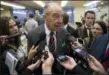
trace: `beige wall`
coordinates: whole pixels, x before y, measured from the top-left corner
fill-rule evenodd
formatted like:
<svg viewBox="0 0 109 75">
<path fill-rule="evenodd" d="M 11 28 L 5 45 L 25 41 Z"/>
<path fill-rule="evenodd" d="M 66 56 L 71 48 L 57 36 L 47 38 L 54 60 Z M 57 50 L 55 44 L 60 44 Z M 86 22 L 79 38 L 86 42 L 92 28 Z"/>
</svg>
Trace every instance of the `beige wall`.
<svg viewBox="0 0 109 75">
<path fill-rule="evenodd" d="M 82 7 L 79 7 L 75 8 L 74 12 L 75 10 L 74 17 L 74 22 L 79 21 L 81 21 L 82 16 L 84 16 L 85 8 Z"/>
<path fill-rule="evenodd" d="M 11 16 L 10 10 L 9 9 L 5 9 L 1 11 L 1 16 Z"/>
<path fill-rule="evenodd" d="M 77 21 L 81 22 L 81 18 L 84 16 L 85 8 L 81 7 L 76 7 L 74 10 L 74 23 L 76 22 Z M 74 24 L 73 26 L 73 28 L 76 28 L 76 25 Z"/>
<path fill-rule="evenodd" d="M 105 14 L 106 14 L 108 15 L 104 17 L 103 20 L 103 21 L 107 21 L 105 20 L 109 19 L 109 5 L 105 5 L 101 7 L 99 8 L 101 9 L 97 10 L 96 15 L 96 20 L 101 20 L 100 17 Z"/>
</svg>

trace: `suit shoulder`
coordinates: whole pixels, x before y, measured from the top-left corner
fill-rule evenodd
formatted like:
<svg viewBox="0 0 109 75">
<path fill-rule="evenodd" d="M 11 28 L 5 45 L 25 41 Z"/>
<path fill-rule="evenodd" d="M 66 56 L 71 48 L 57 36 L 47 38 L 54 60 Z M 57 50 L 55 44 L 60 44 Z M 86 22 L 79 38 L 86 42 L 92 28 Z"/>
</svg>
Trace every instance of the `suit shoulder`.
<svg viewBox="0 0 109 75">
<path fill-rule="evenodd" d="M 102 38 L 107 39 L 105 38 L 109 39 L 109 34 L 103 34 L 105 35 L 101 35 L 96 38 L 101 39 L 101 38 L 104 39 Z"/>
<path fill-rule="evenodd" d="M 44 30 L 44 26 L 42 25 L 40 26 L 39 26 L 36 28 L 35 28 L 27 33 L 29 34 L 27 35 L 31 34 L 38 33 Z"/>
<path fill-rule="evenodd" d="M 38 26 L 39 27 L 32 29 L 34 30 L 29 31 L 27 37 L 33 37 L 38 35 L 43 32 L 44 32 L 44 27 L 45 26 L 42 25 Z"/>
<path fill-rule="evenodd" d="M 70 25 L 67 26 L 70 28 L 74 29 L 76 28 L 74 28 Z"/>
</svg>

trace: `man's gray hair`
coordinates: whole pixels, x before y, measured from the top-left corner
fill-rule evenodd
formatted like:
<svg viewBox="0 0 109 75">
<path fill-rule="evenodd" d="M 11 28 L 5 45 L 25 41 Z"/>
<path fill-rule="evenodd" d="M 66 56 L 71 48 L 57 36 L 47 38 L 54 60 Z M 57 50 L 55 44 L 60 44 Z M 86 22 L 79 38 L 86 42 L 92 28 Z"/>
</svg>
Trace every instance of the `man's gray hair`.
<svg viewBox="0 0 109 75">
<path fill-rule="evenodd" d="M 58 3 L 54 2 L 49 2 L 49 3 L 45 5 L 43 15 L 45 15 L 46 14 L 48 10 L 47 9 L 53 5 L 60 5 Z"/>
</svg>

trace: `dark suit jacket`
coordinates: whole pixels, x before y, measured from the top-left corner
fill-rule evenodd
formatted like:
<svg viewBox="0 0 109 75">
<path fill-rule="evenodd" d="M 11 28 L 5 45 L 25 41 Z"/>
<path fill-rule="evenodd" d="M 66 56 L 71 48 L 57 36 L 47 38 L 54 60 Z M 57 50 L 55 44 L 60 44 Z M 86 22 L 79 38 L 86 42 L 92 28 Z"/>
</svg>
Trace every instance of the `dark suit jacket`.
<svg viewBox="0 0 109 75">
<path fill-rule="evenodd" d="M 67 45 L 67 40 L 68 36 L 65 36 L 68 34 L 66 30 L 63 28 L 59 30 L 56 32 L 57 45 L 56 43 L 57 47 L 56 52 L 57 53 L 60 55 L 67 55 L 72 56 L 73 54 L 73 53 L 68 44 Z M 44 25 L 42 25 L 38 27 L 29 32 L 27 37 L 28 39 L 29 49 L 33 46 L 31 45 L 35 45 L 40 38 L 40 35 L 43 33 L 45 33 L 45 30 Z M 55 62 L 55 66 L 53 66 L 53 73 L 60 74 L 61 72 L 61 75 L 64 71 L 63 70 L 64 68 L 57 62 Z"/>
<path fill-rule="evenodd" d="M 68 25 L 67 28 L 66 28 L 69 33 L 73 36 L 77 38 L 78 37 L 79 37 L 77 30 Z"/>
<path fill-rule="evenodd" d="M 100 59 L 101 61 L 104 56 L 104 53 L 109 42 L 109 34 L 105 34 L 105 35 L 100 36 L 96 38 L 94 42 L 92 43 L 91 48 L 92 51 L 90 52 L 91 54 L 92 55 L 100 61 Z"/>
<path fill-rule="evenodd" d="M 84 38 L 88 37 L 88 35 L 86 27 L 84 25 L 82 26 L 78 29 L 79 37 L 84 39 Z M 89 36 L 92 37 L 92 34 L 91 31 Z"/>
</svg>

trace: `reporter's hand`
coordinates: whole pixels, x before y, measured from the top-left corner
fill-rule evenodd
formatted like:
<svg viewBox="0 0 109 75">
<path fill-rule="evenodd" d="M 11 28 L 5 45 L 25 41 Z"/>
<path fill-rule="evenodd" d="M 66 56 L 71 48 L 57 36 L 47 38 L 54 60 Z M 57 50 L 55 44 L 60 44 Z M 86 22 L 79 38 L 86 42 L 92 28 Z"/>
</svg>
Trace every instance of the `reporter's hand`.
<svg viewBox="0 0 109 75">
<path fill-rule="evenodd" d="M 63 62 L 61 62 L 58 60 L 60 64 L 66 68 L 66 69 L 71 70 L 77 65 L 77 64 L 73 58 L 68 56 L 66 57 L 69 59 Z"/>
<path fill-rule="evenodd" d="M 0 36 L 0 42 L 2 45 L 7 43 L 8 41 L 7 37 L 9 36 L 5 35 L 2 35 L 4 36 Z"/>
<path fill-rule="evenodd" d="M 78 39 L 80 38 L 78 38 L 72 43 L 73 42 L 69 43 L 73 46 L 72 47 L 74 50 L 78 48 L 83 48 L 83 44 L 79 43 Z"/>
<path fill-rule="evenodd" d="M 34 49 L 34 45 L 33 45 L 28 54 L 28 60 L 32 59 L 35 55 L 37 51 L 38 46 L 37 45 Z"/>
<path fill-rule="evenodd" d="M 100 73 L 101 74 L 105 74 L 106 73 L 103 67 L 99 61 L 97 60 L 96 59 L 96 58 L 91 55 L 89 55 L 88 62 L 89 65 L 91 69 L 92 69 L 96 72 Z"/>
<path fill-rule="evenodd" d="M 36 61 L 36 63 L 29 65 L 27 68 L 33 71 L 33 70 L 38 68 L 40 66 L 41 60 L 37 60 L 39 61 Z"/>
<path fill-rule="evenodd" d="M 43 58 L 43 62 L 42 67 L 43 73 L 51 73 L 53 62 L 54 64 L 54 58 L 52 54 L 50 54 L 52 53 L 48 51 L 48 57 L 45 61 Z"/>
</svg>

